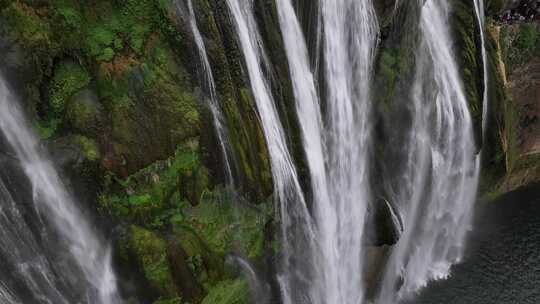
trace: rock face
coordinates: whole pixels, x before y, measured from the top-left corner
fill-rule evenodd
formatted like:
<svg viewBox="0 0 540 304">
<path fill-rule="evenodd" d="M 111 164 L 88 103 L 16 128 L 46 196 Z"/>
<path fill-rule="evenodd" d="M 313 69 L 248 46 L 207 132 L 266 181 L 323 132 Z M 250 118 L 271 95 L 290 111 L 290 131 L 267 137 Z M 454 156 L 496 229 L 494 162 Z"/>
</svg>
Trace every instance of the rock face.
<svg viewBox="0 0 540 304">
<path fill-rule="evenodd" d="M 493 67 L 491 80 L 492 84 L 490 88 L 492 95 L 490 99 L 492 110 L 489 118 L 492 128 L 498 130 L 498 134 L 491 133 L 492 139 L 488 139 L 493 150 L 490 154 L 492 155 L 491 165 L 486 168 L 486 172 L 495 167 L 503 168 L 502 173 L 496 174 L 503 177 L 498 180 L 497 193 L 501 191 L 509 191 L 518 187 L 540 180 L 540 162 L 538 144 L 540 140 L 539 113 L 540 102 L 539 95 L 539 72 L 540 44 L 538 23 L 523 23 L 521 24 L 513 24 L 495 25 L 489 28 L 491 63 Z M 495 164 L 498 157 L 499 165 Z"/>
<path fill-rule="evenodd" d="M 536 57 L 527 63 L 518 67 L 513 71 L 508 84 L 508 88 L 516 107 L 520 109 L 518 120 L 519 122 L 518 136 L 519 140 L 518 144 L 520 157 L 524 157 L 540 153 L 540 58 Z"/>
</svg>

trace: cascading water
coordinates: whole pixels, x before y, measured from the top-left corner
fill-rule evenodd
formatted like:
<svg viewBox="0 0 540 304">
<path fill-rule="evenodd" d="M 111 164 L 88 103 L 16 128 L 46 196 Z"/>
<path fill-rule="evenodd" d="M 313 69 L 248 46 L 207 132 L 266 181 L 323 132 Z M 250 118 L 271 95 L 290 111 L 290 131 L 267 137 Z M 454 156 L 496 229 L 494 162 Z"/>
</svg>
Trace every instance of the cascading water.
<svg viewBox="0 0 540 304">
<path fill-rule="evenodd" d="M 225 168 L 227 176 L 227 181 L 230 186 L 233 186 L 233 176 L 232 172 L 230 150 L 226 140 L 228 138 L 224 123 L 224 118 L 221 112 L 212 69 L 207 54 L 203 39 L 197 25 L 196 17 L 193 8 L 192 0 L 188 0 L 188 7 L 190 19 L 190 25 L 203 67 L 206 78 L 206 83 L 208 87 L 209 100 L 208 104 L 214 120 L 214 124 L 220 147 L 223 155 Z"/>
<path fill-rule="evenodd" d="M 299 267 L 287 268 L 281 279 L 284 301 L 288 303 L 358 303 L 363 299 L 362 280 L 361 242 L 368 197 L 366 159 L 369 134 L 369 83 L 374 49 L 378 30 L 374 11 L 370 1 L 353 2 L 341 2 L 327 1 L 322 4 L 326 70 L 329 95 L 328 100 L 328 134 L 323 134 L 323 120 L 313 74 L 310 68 L 306 44 L 290 0 L 278 0 L 279 18 L 290 69 L 299 120 L 312 183 L 316 227 L 313 232 L 303 201 L 294 202 L 295 197 L 276 197 L 281 203 L 282 217 L 286 217 L 283 228 L 285 236 L 303 236 L 310 240 L 315 232 L 318 247 L 302 248 L 316 264 L 305 264 L 312 270 L 304 270 Z M 250 60 L 260 46 L 250 7 L 240 7 L 236 1 L 229 1 L 237 26 L 250 74 L 255 99 L 272 102 L 267 84 L 254 82 L 252 70 L 256 70 L 256 75 L 263 80 L 258 60 Z M 272 120 L 279 122 L 273 103 L 264 109 L 258 100 L 259 114 L 265 124 L 268 114 L 274 113 Z M 291 233 L 291 224 L 297 225 L 301 219 L 283 211 L 291 211 L 292 206 L 296 215 L 306 216 L 307 223 L 293 229 L 311 229 L 298 233 Z M 300 277 L 299 271 L 307 282 L 306 291 L 293 285 L 294 279 Z M 279 188 L 297 180 L 274 175 Z M 283 132 L 280 123 L 274 123 L 273 128 L 265 128 L 266 137 L 277 138 L 266 131 L 279 131 L 280 137 Z M 273 162 L 283 157 L 270 151 Z M 299 258 L 301 251 L 291 251 L 286 255 L 296 254 Z M 250 29 L 251 36 L 247 33 L 242 33 L 242 29 Z M 280 145 L 285 149 L 284 141 L 280 140 Z M 297 186 L 293 185 L 296 191 L 301 191 Z M 274 143 L 268 142 L 270 149 Z M 297 199 L 303 196 L 299 193 Z"/>
<path fill-rule="evenodd" d="M 474 0 L 474 4 L 475 12 L 479 28 L 481 43 L 481 49 L 483 69 L 483 92 L 482 125 L 482 136 L 484 136 L 486 131 L 487 126 L 488 110 L 488 67 L 486 50 L 485 41 L 485 19 L 484 15 L 485 13 L 484 4 L 484 0 Z"/>
<path fill-rule="evenodd" d="M 368 203 L 370 199 L 368 175 L 368 157 L 370 137 L 371 121 L 370 83 L 374 53 L 377 44 L 378 24 L 372 2 L 368 0 L 359 1 L 349 0 L 322 0 L 321 4 L 325 77 L 326 95 L 326 169 L 329 182 L 328 189 L 330 200 L 316 203 L 315 214 L 321 247 L 321 258 L 317 262 L 323 269 L 323 277 L 312 288 L 323 293 L 321 303 L 362 303 L 364 296 L 362 285 L 362 240 Z"/>
<path fill-rule="evenodd" d="M 296 103 L 296 107 L 303 140 L 303 145 L 311 177 L 311 185 L 314 192 L 313 196 L 314 206 L 319 206 L 330 203 L 328 180 L 325 165 L 325 151 L 322 119 L 319 100 L 315 86 L 313 74 L 310 69 L 307 46 L 294 10 L 289 0 L 277 0 L 277 7 L 289 66 Z M 311 290 L 303 292 L 304 302 L 309 303 L 325 303 L 330 286 L 320 289 L 329 282 L 318 280 L 325 277 L 326 268 L 316 267 L 314 277 L 319 278 L 311 283 Z M 325 262 L 325 258 L 320 255 L 320 248 L 313 247 L 314 251 L 309 253 L 311 258 L 321 266 L 320 262 Z M 283 296 L 285 303 L 298 303 L 299 297 L 289 292 L 285 292 Z M 287 286 L 289 282 L 281 280 L 282 290 L 292 290 Z M 335 214 L 326 214 L 329 220 L 335 219 Z M 319 223 L 317 223 L 316 232 L 319 241 Z"/>
<path fill-rule="evenodd" d="M 325 73 L 328 92 L 326 125 L 324 125 L 313 74 L 310 68 L 306 43 L 292 5 L 289 0 L 278 0 L 278 9 L 281 28 L 289 64 L 306 157 L 310 171 L 313 191 L 313 199 L 318 245 L 317 251 L 312 253 L 317 266 L 317 279 L 311 283 L 309 303 L 360 303 L 363 298 L 362 277 L 361 242 L 369 193 L 367 185 L 367 161 L 370 124 L 370 93 L 369 84 L 378 28 L 373 7 L 371 1 L 325 1 L 321 2 Z"/>
<path fill-rule="evenodd" d="M 312 214 L 308 212 L 296 172 L 286 145 L 284 132 L 262 67 L 265 63 L 262 44 L 253 15 L 252 1 L 228 0 L 244 56 L 253 92 L 270 153 L 277 200 L 280 204 L 284 252 L 284 268 L 279 277 L 284 303 L 362 303 L 365 299 L 363 284 L 362 240 L 368 204 L 371 200 L 368 163 L 372 112 L 370 85 L 373 59 L 377 44 L 378 26 L 372 1 L 321 0 L 320 5 L 320 23 L 324 76 L 319 82 L 324 88 L 325 96 L 318 96 L 318 89 L 302 30 L 290 0 L 277 0 L 278 15 L 290 72 L 299 124 L 313 193 Z M 430 281 L 448 276 L 451 265 L 461 260 L 465 235 L 469 228 L 478 179 L 479 157 L 475 153 L 472 124 L 456 61 L 450 48 L 449 8 L 446 2 L 428 0 L 422 7 L 420 24 L 421 44 L 417 53 L 417 69 L 411 95 L 410 115 L 412 120 L 403 152 L 407 161 L 398 174 L 399 185 L 390 190 L 392 205 L 396 205 L 400 215 L 392 214 L 394 224 L 403 230 L 399 242 L 393 249 L 384 273 L 379 293 L 375 300 L 379 303 L 394 303 L 413 294 Z M 321 111 L 323 102 L 326 113 Z"/>
<path fill-rule="evenodd" d="M 417 68 L 411 96 L 413 103 L 410 111 L 413 121 L 408 137 L 408 143 L 404 150 L 407 156 L 404 172 L 396 172 L 400 178 L 395 188 L 388 191 L 394 194 L 392 198 L 398 208 L 404 223 L 404 230 L 399 241 L 393 249 L 383 279 L 377 303 L 383 304 L 394 303 L 411 296 L 430 281 L 448 277 L 452 264 L 461 261 L 466 232 L 470 229 L 470 224 L 473 202 L 475 197 L 479 170 L 479 156 L 475 154 L 472 124 L 457 65 L 451 47 L 452 43 L 449 30 L 449 7 L 446 1 L 429 0 L 422 6 L 420 24 L 421 44 L 417 52 Z"/>
<path fill-rule="evenodd" d="M 240 45 L 243 52 L 251 86 L 269 152 L 274 183 L 274 193 L 275 199 L 279 204 L 282 235 L 283 269 L 289 269 L 279 279 L 281 283 L 285 303 L 303 303 L 309 296 L 306 292 L 306 286 L 310 286 L 313 277 L 311 273 L 315 268 L 312 262 L 311 253 L 315 251 L 313 225 L 298 178 L 296 169 L 286 144 L 285 135 L 273 98 L 270 88 L 263 72 L 262 66 L 267 64 L 263 51 L 263 47 L 256 22 L 253 16 L 253 2 L 249 0 L 245 1 L 237 0 L 226 0 L 234 20 Z"/>
<path fill-rule="evenodd" d="M 33 193 L 33 201 L 38 223 L 37 233 L 30 227 L 25 214 L 19 210 L 22 206 L 21 202 L 15 201 L 4 184 L 0 182 L 0 199 L 2 206 L 0 213 L 1 234 L 0 243 L 0 254 L 13 269 L 11 273 L 4 272 L 0 278 L 1 286 L 10 286 L 11 293 L 0 289 L 0 296 L 4 299 L 3 303 L 18 303 L 27 299 L 32 299 L 32 303 L 92 303 L 108 304 L 120 302 L 117 292 L 116 279 L 112 269 L 110 251 L 95 234 L 77 207 L 74 200 L 62 184 L 58 174 L 39 148 L 37 139 L 32 133 L 16 103 L 16 99 L 0 74 L 0 128 L 15 155 L 31 185 Z M 47 256 L 47 246 L 53 245 L 55 256 Z M 54 232 L 50 233 L 49 224 Z M 20 294 L 14 290 L 23 290 Z"/>
</svg>

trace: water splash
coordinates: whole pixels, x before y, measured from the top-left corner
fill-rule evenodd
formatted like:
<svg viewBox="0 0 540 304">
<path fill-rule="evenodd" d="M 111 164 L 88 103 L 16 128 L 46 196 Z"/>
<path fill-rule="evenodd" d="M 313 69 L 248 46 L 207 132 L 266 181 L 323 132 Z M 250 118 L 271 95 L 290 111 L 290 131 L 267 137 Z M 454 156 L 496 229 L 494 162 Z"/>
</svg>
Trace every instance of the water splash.
<svg viewBox="0 0 540 304">
<path fill-rule="evenodd" d="M 61 246 L 66 246 L 67 254 L 81 272 L 83 279 L 79 281 L 71 283 L 74 290 L 79 289 L 84 284 L 88 303 L 110 304 L 119 302 L 116 284 L 116 278 L 112 270 L 110 249 L 101 242 L 76 206 L 76 202 L 67 191 L 49 160 L 44 157 L 38 146 L 39 142 L 26 123 L 24 117 L 6 83 L 0 74 L 0 129 L 14 151 L 22 167 L 32 186 L 34 204 L 36 209 L 45 220 L 52 223 L 60 238 L 57 242 L 57 254 L 64 254 Z M 17 261 L 21 271 L 26 273 L 28 288 L 39 292 L 44 283 L 54 284 L 48 273 L 49 266 L 37 255 L 34 259 Z M 35 244 L 31 237 L 25 236 L 17 242 L 23 243 L 28 240 L 29 254 L 33 252 L 41 252 L 37 249 L 32 249 Z M 59 295 L 55 299 L 55 303 L 71 303 Z M 17 214 L 11 201 L 12 216 Z M 39 302 L 52 303 L 47 298 Z M 27 229 L 21 229 L 19 233 L 26 233 Z M 15 260 L 24 256 L 14 257 Z M 67 275 L 64 279 L 69 280 Z"/>
<path fill-rule="evenodd" d="M 395 194 L 392 200 L 396 202 L 404 222 L 404 230 L 399 241 L 393 250 L 385 272 L 377 302 L 381 304 L 395 303 L 401 299 L 409 298 L 430 281 L 446 278 L 450 273 L 451 265 L 460 261 L 462 257 L 465 236 L 470 227 L 472 208 L 477 186 L 479 167 L 479 157 L 475 153 L 475 146 L 472 123 L 458 68 L 451 47 L 452 43 L 449 31 L 449 7 L 445 1 L 428 0 L 421 9 L 420 29 L 422 38 L 417 55 L 417 69 L 411 97 L 413 104 L 410 110 L 413 120 L 408 137 L 408 143 L 404 150 L 407 156 L 407 160 L 403 170 L 396 173 L 400 178 L 395 188 L 390 192 Z"/>
</svg>

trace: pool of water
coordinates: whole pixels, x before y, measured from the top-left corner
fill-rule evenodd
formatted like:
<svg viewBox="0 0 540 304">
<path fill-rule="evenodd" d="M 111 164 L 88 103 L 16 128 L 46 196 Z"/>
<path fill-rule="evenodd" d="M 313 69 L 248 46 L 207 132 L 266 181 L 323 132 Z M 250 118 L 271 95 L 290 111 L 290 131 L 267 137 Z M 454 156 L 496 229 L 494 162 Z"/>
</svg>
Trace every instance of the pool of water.
<svg viewBox="0 0 540 304">
<path fill-rule="evenodd" d="M 506 194 L 494 202 L 481 206 L 477 212 L 474 230 L 469 241 L 470 248 L 465 261 L 454 268 L 451 277 L 447 280 L 434 283 L 415 298 L 409 304 L 510 304 L 515 303 L 519 304 L 540 303 L 540 183 Z"/>
</svg>

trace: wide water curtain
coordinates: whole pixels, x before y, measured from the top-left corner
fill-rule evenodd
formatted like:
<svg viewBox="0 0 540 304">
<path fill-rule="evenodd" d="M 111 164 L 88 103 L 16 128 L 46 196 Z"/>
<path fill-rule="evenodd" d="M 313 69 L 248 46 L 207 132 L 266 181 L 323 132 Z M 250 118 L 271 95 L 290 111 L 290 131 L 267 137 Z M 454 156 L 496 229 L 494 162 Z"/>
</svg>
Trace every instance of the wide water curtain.
<svg viewBox="0 0 540 304">
<path fill-rule="evenodd" d="M 449 5 L 447 1 L 427 0 L 417 2 L 422 6 L 419 24 L 420 38 L 416 59 L 416 73 L 410 96 L 412 104 L 409 108 L 413 119 L 408 136 L 408 143 L 403 149 L 406 156 L 406 163 L 401 172 L 395 172 L 401 178 L 399 183 L 388 192 L 395 194 L 391 199 L 395 202 L 404 221 L 404 230 L 399 241 L 393 248 L 383 279 L 377 303 L 390 304 L 411 296 L 430 281 L 448 277 L 452 263 L 458 262 L 462 256 L 465 235 L 469 228 L 477 184 L 479 165 L 479 158 L 475 153 L 475 145 L 471 120 L 461 78 L 452 48 L 449 23 Z"/>
<path fill-rule="evenodd" d="M 316 262 L 312 279 L 304 296 L 311 303 L 359 303 L 363 300 L 361 246 L 367 204 L 369 199 L 367 172 L 367 159 L 370 134 L 370 82 L 373 58 L 378 30 L 377 21 L 371 1 L 321 1 L 321 23 L 319 27 L 324 33 L 322 40 L 326 78 L 324 83 L 329 95 L 321 97 L 326 103 L 327 114 L 322 116 L 321 104 L 313 73 L 310 68 L 307 46 L 297 17 L 290 0 L 277 0 L 281 28 L 291 76 L 305 153 L 310 173 L 313 192 L 313 214 L 316 222 L 315 229 L 317 245 L 311 253 L 312 258 Z M 284 296 L 287 303 L 298 303 L 299 299 L 285 291 Z M 286 284 L 282 281 L 283 289 L 287 290 Z"/>
<path fill-rule="evenodd" d="M 39 142 L 29 128 L 14 96 L 10 91 L 0 73 L 0 130 L 15 155 L 31 185 L 33 193 L 32 200 L 34 210 L 38 215 L 31 220 L 38 222 L 39 234 L 29 226 L 37 225 L 28 221 L 29 211 L 23 219 L 20 209 L 25 207 L 24 202 L 14 200 L 0 179 L 0 198 L 2 203 L 0 258 L 9 260 L 10 265 L 16 265 L 12 275 L 17 282 L 16 290 L 20 294 L 12 294 L 3 290 L 4 282 L 0 282 L 0 296 L 14 303 L 20 301 L 30 301 L 62 303 L 91 303 L 110 304 L 119 302 L 116 285 L 116 278 L 112 270 L 109 247 L 104 245 L 77 208 L 76 203 L 63 185 L 58 174 L 38 146 Z M 48 248 L 52 243 L 55 248 Z"/>
</svg>

